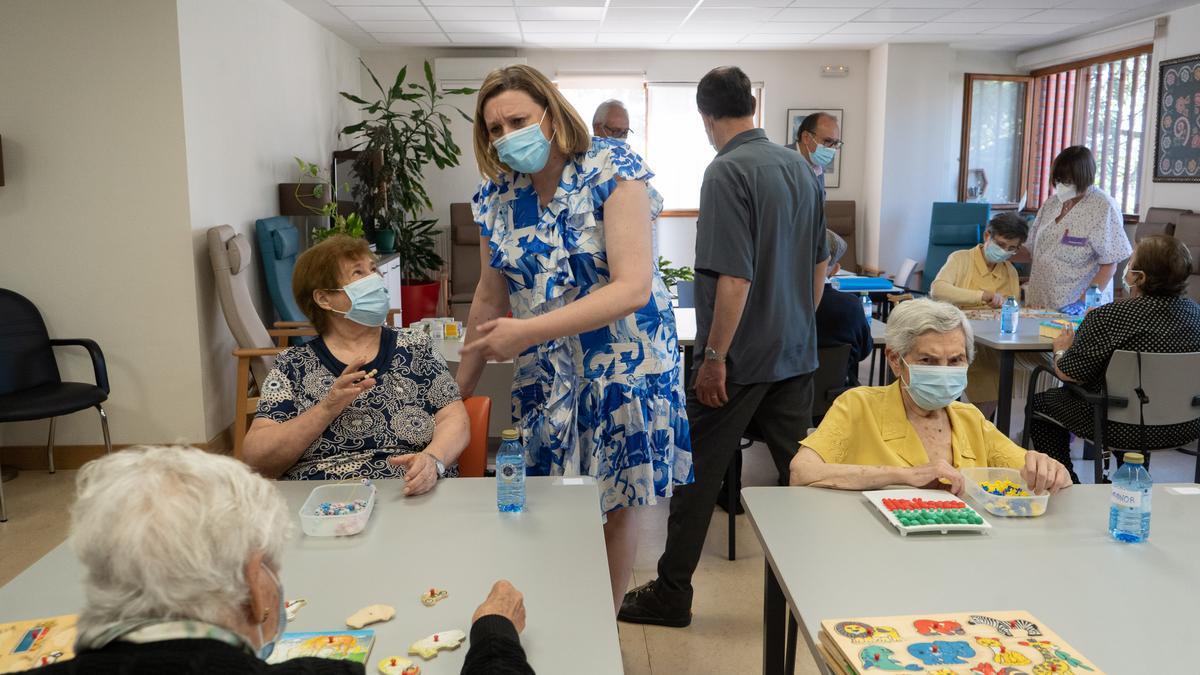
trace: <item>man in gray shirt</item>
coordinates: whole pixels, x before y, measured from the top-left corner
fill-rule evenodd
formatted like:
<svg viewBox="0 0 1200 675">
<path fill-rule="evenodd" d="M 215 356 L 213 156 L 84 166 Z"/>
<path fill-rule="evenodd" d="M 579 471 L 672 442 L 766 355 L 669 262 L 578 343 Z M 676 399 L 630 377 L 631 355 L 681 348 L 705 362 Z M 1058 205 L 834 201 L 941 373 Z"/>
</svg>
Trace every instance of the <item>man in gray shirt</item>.
<svg viewBox="0 0 1200 675">
<path fill-rule="evenodd" d="M 693 449 L 694 484 L 678 488 L 671 500 L 666 549 L 658 564 L 658 578 L 626 594 L 618 618 L 626 622 L 682 627 L 691 623 L 692 577 L 699 560 L 721 482 L 745 431 L 752 423 L 769 446 L 783 486 L 787 484 L 788 466 L 811 423 L 812 374 L 818 366 L 814 313 L 822 295 L 828 258 L 822 196 L 814 173 L 800 154 L 769 141 L 764 131 L 753 124 L 755 104 L 749 78 L 736 66 L 711 70 L 697 86 L 697 105 L 710 140 L 719 153 L 706 170 L 701 193 L 696 245 L 697 355 L 703 354 L 686 401 Z"/>
</svg>

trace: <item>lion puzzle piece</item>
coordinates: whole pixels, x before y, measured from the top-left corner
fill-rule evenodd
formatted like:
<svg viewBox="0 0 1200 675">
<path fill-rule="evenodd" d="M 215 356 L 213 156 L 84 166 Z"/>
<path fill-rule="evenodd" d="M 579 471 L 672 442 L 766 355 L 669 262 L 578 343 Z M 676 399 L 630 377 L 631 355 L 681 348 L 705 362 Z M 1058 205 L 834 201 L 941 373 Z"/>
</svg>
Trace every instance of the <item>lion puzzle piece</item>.
<svg viewBox="0 0 1200 675">
<path fill-rule="evenodd" d="M 427 660 L 435 658 L 440 650 L 452 650 L 458 648 L 467 635 L 462 631 L 455 629 L 436 633 L 411 645 L 408 652 L 411 655 L 418 655 Z"/>
<path fill-rule="evenodd" d="M 347 618 L 346 623 L 349 627 L 356 629 L 360 629 L 367 625 L 392 619 L 395 615 L 395 609 L 389 605 L 379 604 L 364 607 Z"/>
<path fill-rule="evenodd" d="M 420 675 L 420 668 L 409 659 L 402 657 L 393 656 L 382 659 L 378 664 L 378 671 L 384 675 Z"/>
<path fill-rule="evenodd" d="M 432 607 L 442 600 L 446 599 L 448 596 L 448 591 L 434 588 L 430 588 L 428 592 L 422 594 L 420 598 L 423 605 L 427 607 Z"/>
<path fill-rule="evenodd" d="M 920 671 L 920 667 L 914 664 L 904 665 L 895 660 L 893 656 L 894 652 L 889 648 L 875 645 L 866 647 L 859 654 L 864 670 L 875 668 L 884 671 Z"/>
</svg>

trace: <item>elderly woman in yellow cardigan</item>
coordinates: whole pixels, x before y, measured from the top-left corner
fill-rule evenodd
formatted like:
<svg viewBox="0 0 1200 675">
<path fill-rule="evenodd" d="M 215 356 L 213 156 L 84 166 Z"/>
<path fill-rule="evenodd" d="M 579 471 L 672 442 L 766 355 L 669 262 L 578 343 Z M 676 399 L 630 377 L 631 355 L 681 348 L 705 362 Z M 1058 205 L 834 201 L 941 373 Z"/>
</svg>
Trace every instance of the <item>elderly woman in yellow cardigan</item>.
<svg viewBox="0 0 1200 675">
<path fill-rule="evenodd" d="M 1072 484 L 1065 466 L 1041 452 L 1027 451 L 1013 443 L 973 406 L 956 402 L 967 383 L 967 368 L 972 356 L 972 331 L 962 311 L 949 304 L 920 298 L 899 305 L 890 315 L 885 335 L 887 360 L 897 380 L 887 387 L 856 387 L 839 396 L 815 432 L 805 439 L 790 466 L 790 484 L 853 490 L 875 489 L 893 485 L 920 487 L 946 487 L 955 494 L 963 492 L 964 480 L 960 467 L 1006 467 L 1020 470 L 1028 485 L 1038 494 L 1056 491 Z"/>
</svg>

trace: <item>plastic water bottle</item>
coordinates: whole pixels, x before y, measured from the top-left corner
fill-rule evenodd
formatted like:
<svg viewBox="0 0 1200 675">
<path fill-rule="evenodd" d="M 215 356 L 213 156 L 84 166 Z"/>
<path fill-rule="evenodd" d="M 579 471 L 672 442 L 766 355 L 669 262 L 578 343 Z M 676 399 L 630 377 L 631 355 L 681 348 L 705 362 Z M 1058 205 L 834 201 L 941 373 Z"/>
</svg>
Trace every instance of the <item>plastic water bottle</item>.
<svg viewBox="0 0 1200 675">
<path fill-rule="evenodd" d="M 1124 463 L 1115 473 L 1113 477 L 1109 525 L 1109 531 L 1116 540 L 1128 543 L 1140 543 L 1149 538 L 1151 512 L 1152 480 L 1144 465 L 1144 456 L 1139 453 L 1125 453 Z"/>
<path fill-rule="evenodd" d="M 525 463 L 524 452 L 515 430 L 507 429 L 502 432 L 502 443 L 498 451 L 496 462 L 497 496 L 498 509 L 502 512 L 518 512 L 523 511 L 526 499 L 525 492 Z"/>
<path fill-rule="evenodd" d="M 1085 312 L 1093 308 L 1102 304 L 1102 293 L 1098 285 L 1094 284 L 1090 286 L 1085 295 Z"/>
<path fill-rule="evenodd" d="M 862 296 L 862 304 L 864 313 L 868 323 L 872 320 L 873 310 L 873 302 L 868 294 L 864 293 Z"/>
<path fill-rule="evenodd" d="M 1019 304 L 1015 297 L 1009 296 L 1004 303 L 1001 310 L 1000 325 L 1000 332 L 1006 334 L 1016 334 L 1019 321 Z"/>
</svg>

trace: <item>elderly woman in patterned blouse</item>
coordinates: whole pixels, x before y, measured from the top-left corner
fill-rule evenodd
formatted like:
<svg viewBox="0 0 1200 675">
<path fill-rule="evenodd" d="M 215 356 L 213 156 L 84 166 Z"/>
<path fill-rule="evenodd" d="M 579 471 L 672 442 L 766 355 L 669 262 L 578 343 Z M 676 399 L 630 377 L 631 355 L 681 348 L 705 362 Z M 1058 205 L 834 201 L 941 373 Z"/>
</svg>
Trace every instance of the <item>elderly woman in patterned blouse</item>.
<svg viewBox="0 0 1200 675">
<path fill-rule="evenodd" d="M 287 479 L 406 478 L 405 495 L 427 493 L 441 477 L 458 474 L 454 464 L 469 441 L 468 417 L 456 383 L 439 353 L 423 333 L 385 327 L 390 302 L 366 241 L 336 235 L 304 252 L 297 261 L 293 277 L 293 292 L 299 306 L 311 320 L 320 337 L 281 352 L 262 385 L 258 413 L 245 438 L 244 460 L 264 475 Z"/>
</svg>

